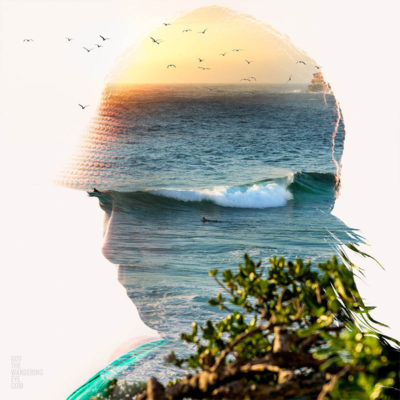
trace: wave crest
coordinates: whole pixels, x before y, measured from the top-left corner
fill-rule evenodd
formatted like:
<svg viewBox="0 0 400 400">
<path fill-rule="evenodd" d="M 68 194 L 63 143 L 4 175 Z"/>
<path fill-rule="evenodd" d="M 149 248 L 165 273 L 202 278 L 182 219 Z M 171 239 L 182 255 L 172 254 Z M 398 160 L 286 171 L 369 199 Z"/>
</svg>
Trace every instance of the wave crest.
<svg viewBox="0 0 400 400">
<path fill-rule="evenodd" d="M 267 184 L 256 184 L 246 187 L 215 187 L 211 189 L 188 190 L 172 189 L 163 189 L 150 191 L 151 194 L 160 196 L 167 197 L 186 202 L 210 201 L 216 204 L 224 207 L 245 208 L 259 208 L 278 207 L 285 206 L 288 200 L 293 199 L 293 196 L 287 188 L 276 183 L 269 183 Z"/>
<path fill-rule="evenodd" d="M 195 207 L 201 203 L 206 202 L 220 206 L 235 208 L 251 208 L 262 209 L 272 207 L 283 207 L 292 199 L 297 202 L 330 201 L 334 199 L 335 183 L 335 175 L 330 173 L 306 172 L 301 171 L 278 178 L 271 178 L 233 187 L 225 186 L 217 186 L 205 189 L 191 188 L 184 189 L 174 188 L 156 188 L 132 192 L 122 192 L 110 190 L 94 194 L 101 200 L 102 208 L 111 209 L 114 200 L 120 209 L 136 209 L 142 207 L 179 207 L 185 204 Z"/>
</svg>

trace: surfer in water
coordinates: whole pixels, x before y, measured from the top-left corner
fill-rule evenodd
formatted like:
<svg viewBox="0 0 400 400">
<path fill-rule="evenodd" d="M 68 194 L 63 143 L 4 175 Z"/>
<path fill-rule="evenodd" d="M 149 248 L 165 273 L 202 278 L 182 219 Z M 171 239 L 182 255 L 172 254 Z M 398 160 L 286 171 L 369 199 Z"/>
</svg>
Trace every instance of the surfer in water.
<svg viewBox="0 0 400 400">
<path fill-rule="evenodd" d="M 97 196 L 103 193 L 101 192 L 94 187 L 92 190 L 92 191 L 87 192 L 89 196 L 94 197 L 92 196 Z"/>
<path fill-rule="evenodd" d="M 203 223 L 209 222 L 216 223 L 222 222 L 218 220 L 207 219 L 206 217 L 203 217 L 202 220 Z"/>
</svg>

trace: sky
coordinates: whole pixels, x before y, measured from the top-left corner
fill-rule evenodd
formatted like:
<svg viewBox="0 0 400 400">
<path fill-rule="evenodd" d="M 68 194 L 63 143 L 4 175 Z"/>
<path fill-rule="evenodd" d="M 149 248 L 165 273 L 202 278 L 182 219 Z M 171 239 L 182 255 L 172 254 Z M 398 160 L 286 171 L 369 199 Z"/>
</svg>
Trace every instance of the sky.
<svg viewBox="0 0 400 400">
<path fill-rule="evenodd" d="M 240 12 L 252 15 L 290 37 L 296 46 L 302 48 L 301 43 L 311 42 L 313 47 L 318 47 L 318 20 L 314 15 L 318 10 L 316 1 L 299 0 L 263 1 L 251 0 L 245 3 L 239 0 L 227 1 L 191 0 L 152 1 L 120 0 L 111 1 L 101 0 L 49 0 L 45 1 L 31 0 L 1 0 L 0 19 L 0 115 L 8 134 L 0 136 L 0 142 L 18 146 L 20 154 L 27 158 L 34 154 L 32 147 L 43 154 L 43 149 L 48 149 L 41 158 L 35 160 L 35 170 L 41 169 L 35 176 L 49 178 L 53 172 L 48 165 L 62 165 L 62 160 L 70 160 L 100 101 L 102 91 L 118 66 L 124 64 L 126 56 L 144 40 L 147 44 L 149 34 L 167 21 L 172 21 L 197 7 L 216 4 L 222 6 L 228 6 Z M 84 112 L 79 108 L 78 103 L 91 105 Z M 23 38 L 33 38 L 35 42 L 25 43 Z M 100 34 L 111 38 L 103 43 Z M 82 46 L 95 49 L 88 54 Z M 95 43 L 103 44 L 103 48 L 96 48 Z M 67 43 L 66 36 L 74 38 Z M 21 119 L 21 109 L 25 117 Z M 214 71 L 198 71 L 207 73 Z"/>
<path fill-rule="evenodd" d="M 253 15 L 284 33 L 291 33 L 285 27 L 295 28 L 307 24 L 309 28 L 302 35 L 296 34 L 296 46 L 305 40 L 318 37 L 312 33 L 317 29 L 318 22 L 303 10 L 315 10 L 310 4 L 302 0 L 296 2 L 284 0 L 276 4 L 251 0 L 244 4 L 240 1 L 216 1 L 194 0 L 180 1 L 176 0 L 165 2 L 159 1 L 141 2 L 124 0 L 106 1 L 89 0 L 75 1 L 51 1 L 22 0 L 8 1 L 2 0 L 0 29 L 2 33 L 0 44 L 3 57 L 0 67 L 2 71 L 1 77 L 4 81 L 22 85 L 32 84 L 32 82 L 51 84 L 62 79 L 75 80 L 80 83 L 79 76 L 83 76 L 86 82 L 101 81 L 129 48 L 136 45 L 164 22 L 173 20 L 197 7 L 215 4 L 232 7 L 237 11 Z M 112 36 L 106 51 L 92 52 L 88 58 L 81 46 L 93 47 L 95 43 L 101 41 L 98 34 Z M 36 40 L 30 52 L 21 40 L 26 37 L 32 37 Z M 72 36 L 74 40 L 66 49 L 65 36 Z M 297 16 L 302 10 L 306 17 L 301 24 Z M 293 11 L 287 14 L 288 9 Z"/>
<path fill-rule="evenodd" d="M 75 80 L 79 84 L 83 76 L 87 83 L 102 81 L 126 50 L 136 45 L 164 22 L 171 21 L 196 7 L 216 4 L 233 8 L 240 12 L 254 15 L 259 19 L 270 24 L 280 31 L 287 33 L 286 27 L 295 27 L 307 24 L 312 28 L 303 33 L 304 38 L 296 34 L 296 45 L 300 45 L 304 39 L 316 38 L 312 34 L 317 28 L 318 23 L 303 10 L 315 10 L 310 4 L 302 0 L 296 2 L 285 0 L 275 4 L 251 0 L 245 4 L 241 1 L 214 1 L 195 0 L 179 1 L 175 0 L 166 2 L 160 1 L 141 2 L 124 0 L 108 1 L 85 0 L 81 1 L 2 1 L 1 26 L 2 38 L 0 44 L 5 60 L 1 64 L 2 71 L 1 78 L 7 77 L 6 82 L 17 82 L 21 85 L 32 84 L 32 81 L 49 84 L 56 84 L 60 79 Z M 93 47 L 100 39 L 97 34 L 107 35 L 112 37 L 105 51 L 92 52 L 89 59 L 81 46 Z M 36 38 L 31 52 L 21 41 L 26 37 Z M 66 49 L 65 36 L 72 36 L 74 40 Z M 301 10 L 306 17 L 301 24 L 297 16 Z"/>
<path fill-rule="evenodd" d="M 239 83 L 251 78 L 252 83 L 287 84 L 289 77 L 291 83 L 309 84 L 312 78 L 312 74 L 316 72 L 315 62 L 293 45 L 288 37 L 280 34 L 271 27 L 247 15 L 241 15 L 229 9 L 216 6 L 210 6 L 197 9 L 176 19 L 164 23 L 157 29 L 153 31 L 138 45 L 128 50 L 111 75 L 111 83 L 123 84 L 146 83 Z M 303 61 L 306 65 L 298 62 Z"/>
</svg>

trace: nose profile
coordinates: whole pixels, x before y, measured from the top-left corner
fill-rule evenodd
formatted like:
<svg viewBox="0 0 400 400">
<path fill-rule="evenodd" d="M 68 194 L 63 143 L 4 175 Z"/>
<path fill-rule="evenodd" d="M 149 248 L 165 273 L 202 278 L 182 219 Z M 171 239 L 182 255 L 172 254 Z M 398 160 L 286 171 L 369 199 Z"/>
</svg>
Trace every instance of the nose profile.
<svg viewBox="0 0 400 400">
<path fill-rule="evenodd" d="M 118 258 L 118 254 L 115 248 L 117 247 L 118 241 L 116 237 L 117 235 L 116 228 L 115 219 L 118 218 L 112 207 L 108 212 L 105 212 L 104 220 L 103 239 L 102 253 L 106 259 L 108 259 L 111 263 L 115 264 L 119 264 Z"/>
<path fill-rule="evenodd" d="M 107 260 L 116 265 L 121 265 L 132 264 L 138 260 L 134 257 L 131 256 L 136 252 L 140 255 L 140 250 L 134 245 L 140 240 L 141 232 L 137 231 L 137 221 L 118 206 L 114 200 L 111 207 L 105 211 L 102 253 Z M 132 248 L 135 251 L 132 253 Z"/>
</svg>

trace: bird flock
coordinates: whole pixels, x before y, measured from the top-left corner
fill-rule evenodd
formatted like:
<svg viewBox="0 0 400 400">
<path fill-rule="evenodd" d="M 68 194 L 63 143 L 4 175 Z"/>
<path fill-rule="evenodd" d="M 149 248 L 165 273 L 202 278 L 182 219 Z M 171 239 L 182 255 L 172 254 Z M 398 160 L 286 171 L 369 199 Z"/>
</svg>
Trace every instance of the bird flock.
<svg viewBox="0 0 400 400">
<path fill-rule="evenodd" d="M 149 38 L 154 45 L 159 45 L 165 41 L 160 38 L 156 38 L 153 36 L 149 36 Z M 256 82 L 254 81 L 258 80 L 254 76 L 243 78 L 239 80 L 241 81 Z M 211 67 L 202 65 L 197 65 L 199 66 L 197 68 L 203 71 L 211 70 Z M 171 63 L 166 65 L 166 69 L 176 69 L 178 65 Z M 205 35 L 209 29 L 205 27 L 203 30 L 196 32 L 199 34 Z M 182 30 L 182 34 L 194 31 L 190 28 L 186 28 Z M 198 57 L 197 59 L 199 64 L 204 62 L 206 58 Z M 240 48 L 235 48 L 231 51 L 237 53 L 244 50 Z M 252 60 L 244 59 L 244 61 L 248 66 L 253 62 Z M 223 57 L 227 56 L 227 51 L 223 52 L 218 54 Z M 166 27 L 173 24 L 165 22 L 162 24 Z"/>
<path fill-rule="evenodd" d="M 98 49 L 102 48 L 105 43 L 112 38 L 99 34 L 100 44 L 96 43 L 91 47 L 86 46 L 82 46 L 82 48 L 86 53 L 90 53 L 97 48 Z M 205 60 L 205 58 L 199 57 L 197 59 L 199 64 L 197 68 L 203 71 L 211 70 L 211 67 L 202 64 Z M 159 45 L 164 42 L 162 39 L 151 36 L 149 37 L 153 44 Z M 241 82 L 245 81 L 250 83 L 252 82 L 256 82 L 257 80 L 255 76 L 248 77 L 244 77 L 240 79 Z M 176 69 L 178 65 L 171 63 L 166 66 L 167 69 Z M 22 43 L 31 43 L 35 40 L 31 38 L 24 38 Z M 233 48 L 231 51 L 235 53 L 239 53 L 245 50 L 241 48 Z M 204 28 L 203 30 L 196 32 L 199 34 L 204 35 L 208 32 L 208 28 Z M 303 60 L 297 60 L 295 64 L 301 64 L 305 66 L 308 64 Z M 66 35 L 65 40 L 69 43 L 75 39 Z M 89 105 L 78 104 L 81 110 L 85 110 Z M 252 64 L 254 60 L 244 59 L 244 62 L 248 65 Z M 192 28 L 186 28 L 181 31 L 184 33 L 192 32 Z M 229 53 L 226 50 L 218 55 L 224 57 Z M 166 22 L 162 22 L 165 27 L 171 26 L 173 24 Z M 287 83 L 292 82 L 292 73 L 288 78 Z M 315 65 L 314 68 L 318 70 L 322 67 Z"/>
<path fill-rule="evenodd" d="M 106 37 L 102 35 L 97 35 L 100 37 L 101 41 L 101 43 L 103 43 L 111 38 L 107 37 Z M 30 38 L 25 38 L 22 40 L 25 44 L 26 43 L 34 42 L 34 39 Z M 83 46 L 82 48 L 87 52 L 89 52 L 95 49 L 95 47 L 90 48 Z M 70 37 L 66 36 L 65 38 L 67 42 L 70 42 L 74 40 L 72 37 Z M 100 48 L 104 46 L 101 44 L 95 43 L 94 46 L 95 46 L 98 48 Z"/>
<path fill-rule="evenodd" d="M 89 48 L 85 46 L 83 46 L 83 49 L 87 52 L 89 53 L 97 47 L 97 48 L 102 48 L 103 46 L 103 44 L 101 44 L 95 43 L 94 46 L 97 46 L 95 47 Z M 102 35 L 99 35 L 100 39 L 101 39 L 101 43 L 102 43 L 110 39 L 111 38 L 106 37 Z M 69 42 L 74 39 L 70 38 L 66 37 L 66 38 L 68 41 Z"/>
<path fill-rule="evenodd" d="M 156 38 L 152 36 L 149 37 L 153 44 L 160 45 L 164 41 L 160 38 Z M 244 77 L 240 79 L 240 81 L 255 82 L 257 81 L 256 77 L 251 76 L 249 77 Z M 198 65 L 198 69 L 205 71 L 207 70 L 211 70 L 211 67 L 202 65 Z M 165 67 L 168 69 L 176 69 L 178 65 L 174 64 L 169 64 Z M 239 48 L 235 48 L 230 51 L 237 53 L 244 51 L 244 49 Z M 295 64 L 301 64 L 305 66 L 308 64 L 303 60 L 297 60 Z M 196 33 L 200 34 L 205 35 L 209 29 L 206 28 Z M 254 60 L 244 59 L 244 62 L 248 65 L 252 64 Z M 192 28 L 186 28 L 181 31 L 184 33 L 192 32 Z M 197 59 L 199 63 L 204 63 L 205 59 L 199 56 Z M 218 54 L 223 57 L 227 56 L 227 51 L 223 52 Z M 287 83 L 292 82 L 292 74 L 288 77 Z M 173 24 L 164 22 L 163 25 L 166 27 L 170 26 Z M 318 70 L 322 67 L 315 65 L 314 68 Z"/>
<path fill-rule="evenodd" d="M 104 43 L 112 38 L 104 36 L 100 34 L 98 35 L 101 40 L 100 43 L 102 44 L 96 43 L 93 46 L 95 47 L 90 47 L 82 46 L 82 48 L 85 52 L 89 53 L 97 48 L 97 49 L 102 48 Z M 30 43 L 34 42 L 34 39 L 30 38 L 25 38 L 21 41 L 24 43 Z M 68 44 L 74 40 L 74 38 L 67 36 L 64 37 Z M 80 110 L 85 110 L 90 105 L 83 105 L 79 103 L 78 106 L 82 109 Z"/>
</svg>

